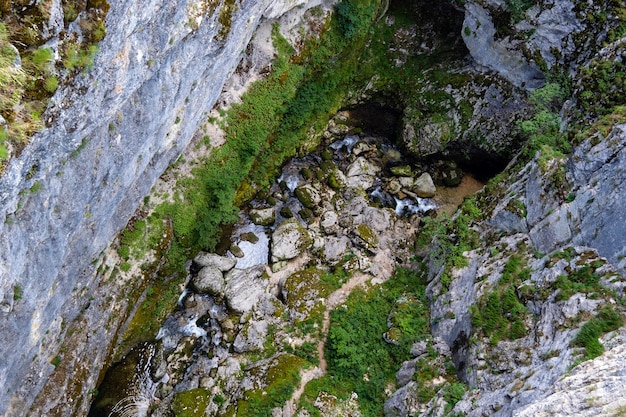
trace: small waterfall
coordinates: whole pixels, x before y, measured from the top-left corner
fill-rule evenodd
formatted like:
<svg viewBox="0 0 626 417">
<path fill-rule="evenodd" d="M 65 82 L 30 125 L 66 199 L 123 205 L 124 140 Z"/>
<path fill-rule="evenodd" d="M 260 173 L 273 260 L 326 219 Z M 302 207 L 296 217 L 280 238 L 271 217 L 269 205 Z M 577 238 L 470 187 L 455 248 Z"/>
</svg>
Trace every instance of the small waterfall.
<svg viewBox="0 0 626 417">
<path fill-rule="evenodd" d="M 400 199 L 393 197 L 396 202 L 396 206 L 395 211 L 398 216 L 406 215 L 410 215 L 422 213 L 437 209 L 438 207 L 432 199 L 416 197 L 414 199 L 410 198 Z"/>
</svg>

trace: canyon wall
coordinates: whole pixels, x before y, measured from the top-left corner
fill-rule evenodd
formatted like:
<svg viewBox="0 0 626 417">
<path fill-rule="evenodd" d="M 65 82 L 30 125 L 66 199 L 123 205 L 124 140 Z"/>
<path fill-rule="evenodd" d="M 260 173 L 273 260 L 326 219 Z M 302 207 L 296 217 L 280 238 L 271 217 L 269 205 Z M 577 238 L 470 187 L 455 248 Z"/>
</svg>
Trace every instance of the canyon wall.
<svg viewBox="0 0 626 417">
<path fill-rule="evenodd" d="M 217 99 L 225 81 L 235 69 L 256 27 L 262 19 L 275 17 L 306 2 L 296 0 L 274 1 L 162 1 L 111 0 L 106 22 L 107 35 L 100 45 L 93 69 L 76 76 L 71 85 L 60 88 L 44 116 L 47 128 L 37 134 L 19 157 L 11 161 L 0 181 L 0 351 L 0 416 L 26 415 L 35 398 L 45 384 L 63 386 L 62 382 L 48 382 L 63 358 L 56 354 L 71 322 L 81 314 L 90 326 L 102 327 L 114 308 L 98 300 L 97 294 L 107 294 L 106 286 L 102 287 L 94 265 L 115 234 L 126 225 L 139 203 L 162 173 L 180 154 Z M 87 332 L 82 347 L 82 361 L 78 358 L 64 378 L 65 383 L 77 378 L 94 382 L 116 329 L 99 334 Z M 57 414 L 64 415 L 77 407 L 84 410 L 87 385 L 74 392 L 64 394 L 66 399 L 45 398 L 48 404 L 64 404 Z M 53 2 L 49 24 L 52 34 L 63 15 L 60 2 Z M 79 377 L 76 366 L 85 367 Z"/>
</svg>

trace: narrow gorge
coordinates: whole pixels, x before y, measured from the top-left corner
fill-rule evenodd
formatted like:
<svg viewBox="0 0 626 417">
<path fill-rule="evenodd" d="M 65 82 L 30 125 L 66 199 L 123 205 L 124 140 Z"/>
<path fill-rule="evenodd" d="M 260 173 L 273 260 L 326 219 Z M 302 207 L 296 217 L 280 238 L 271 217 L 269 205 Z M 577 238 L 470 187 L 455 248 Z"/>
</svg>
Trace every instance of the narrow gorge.
<svg viewBox="0 0 626 417">
<path fill-rule="evenodd" d="M 448 0 L 434 4 L 420 0 L 283 0 L 81 1 L 33 0 L 0 5 L 1 86 L 0 187 L 0 416 L 461 416 L 619 415 L 626 414 L 624 296 L 626 261 L 626 154 L 625 80 L 626 4 L 621 0 L 596 1 Z"/>
</svg>

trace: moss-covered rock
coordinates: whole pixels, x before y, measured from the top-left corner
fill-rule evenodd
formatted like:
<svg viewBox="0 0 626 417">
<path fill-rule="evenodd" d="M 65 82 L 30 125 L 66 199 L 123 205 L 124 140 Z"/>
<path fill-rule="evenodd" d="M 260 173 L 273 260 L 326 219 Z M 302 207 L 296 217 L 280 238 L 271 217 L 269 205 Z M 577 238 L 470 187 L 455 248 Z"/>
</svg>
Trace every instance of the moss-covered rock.
<svg viewBox="0 0 626 417">
<path fill-rule="evenodd" d="M 366 224 L 359 224 L 355 229 L 357 239 L 361 245 L 370 251 L 375 251 L 378 247 L 378 239 L 371 227 Z"/>
<path fill-rule="evenodd" d="M 321 200 L 321 197 L 319 193 L 316 189 L 309 185 L 305 185 L 295 189 L 294 193 L 296 197 L 305 208 L 312 209 L 317 207 Z"/>
<path fill-rule="evenodd" d="M 412 171 L 410 166 L 408 165 L 402 165 L 400 166 L 394 166 L 390 168 L 391 173 L 395 176 L 406 177 L 411 177 L 412 175 Z"/>
<path fill-rule="evenodd" d="M 180 417 L 202 417 L 206 415 L 206 411 L 211 401 L 211 393 L 209 390 L 202 388 L 198 388 L 190 390 L 175 393 L 172 402 L 172 410 L 175 416 Z"/>
<path fill-rule="evenodd" d="M 272 225 L 275 221 L 276 217 L 274 207 L 262 209 L 256 209 L 250 210 L 249 214 L 252 221 L 255 224 L 263 226 L 268 226 Z"/>
</svg>

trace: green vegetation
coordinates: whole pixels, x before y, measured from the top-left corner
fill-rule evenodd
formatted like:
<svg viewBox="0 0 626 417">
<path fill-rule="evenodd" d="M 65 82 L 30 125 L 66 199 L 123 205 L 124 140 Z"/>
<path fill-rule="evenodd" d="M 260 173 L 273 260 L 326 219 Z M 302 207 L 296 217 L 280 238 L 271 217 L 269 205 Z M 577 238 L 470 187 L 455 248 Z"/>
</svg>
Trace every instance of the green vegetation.
<svg viewBox="0 0 626 417">
<path fill-rule="evenodd" d="M 176 417 L 202 417 L 206 415 L 205 410 L 209 406 L 211 397 L 211 392 L 203 388 L 197 388 L 191 390 L 175 393 L 172 403 L 172 410 Z"/>
<path fill-rule="evenodd" d="M 56 368 L 60 366 L 62 359 L 63 358 L 59 355 L 56 355 L 51 361 L 50 363 Z"/>
<path fill-rule="evenodd" d="M 587 361 L 603 354 L 604 348 L 598 338 L 604 334 L 611 331 L 616 330 L 624 325 L 624 318 L 620 312 L 610 305 L 604 305 L 598 312 L 596 316 L 583 325 L 579 332 L 572 342 L 573 345 L 584 348 L 584 357 Z"/>
<path fill-rule="evenodd" d="M 0 163 L 14 155 L 18 155 L 28 142 L 33 134 L 43 128 L 41 117 L 48 104 L 48 100 L 58 87 L 60 80 L 64 80 L 75 69 L 89 69 L 97 51 L 96 43 L 104 37 L 105 33 L 104 19 L 109 5 L 104 1 L 63 1 L 66 30 L 78 17 L 80 11 L 85 11 L 78 23 L 82 32 L 82 42 L 77 41 L 78 36 L 68 31 L 61 39 L 58 44 L 61 60 L 56 62 L 52 49 L 43 46 L 48 39 L 44 39 L 42 32 L 50 16 L 51 1 L 41 1 L 27 8 L 20 2 L 9 2 L 1 8 L 0 19 L 0 115 L 7 122 L 0 130 Z M 4 170 L 0 164 L 0 173 Z"/>
<path fill-rule="evenodd" d="M 534 107 L 534 113 L 530 119 L 519 122 L 522 136 L 526 141 L 522 154 L 525 163 L 534 157 L 537 151 L 541 150 L 543 154 L 557 157 L 571 152 L 571 146 L 566 135 L 560 131 L 560 118 L 558 113 L 562 104 L 566 97 L 562 86 L 555 83 L 548 83 L 543 87 L 532 92 L 530 98 L 530 100 Z"/>
<path fill-rule="evenodd" d="M 482 213 L 478 206 L 476 197 L 473 196 L 465 199 L 458 211 L 452 219 L 444 215 L 437 218 L 425 218 L 417 243 L 422 250 L 428 248 L 430 257 L 438 262 L 445 269 L 440 279 L 445 291 L 449 288 L 452 278 L 452 269 L 467 266 L 467 260 L 463 253 L 473 249 L 478 245 L 478 233 L 471 228 L 472 223 L 482 219 Z"/>
<path fill-rule="evenodd" d="M 319 392 L 325 391 L 344 399 L 348 398 L 352 391 L 358 393 L 360 409 L 364 416 L 376 416 L 381 414 L 385 388 L 395 379 L 395 373 L 400 363 L 409 358 L 409 349 L 415 341 L 425 339 L 429 333 L 429 313 L 425 296 L 425 280 L 421 271 L 402 270 L 397 271 L 394 277 L 381 286 L 353 292 L 348 299 L 345 308 L 340 308 L 331 312 L 331 322 L 326 347 L 326 356 L 328 360 L 328 376 L 307 385 L 300 405 L 309 410 L 315 409 L 312 405 Z M 395 308 L 392 327 L 397 329 L 397 344 L 390 344 L 383 339 L 383 335 L 390 330 L 387 325 L 387 316 Z M 403 297 L 407 301 L 400 303 L 396 302 Z"/>
<path fill-rule="evenodd" d="M 23 289 L 20 284 L 16 284 L 13 288 L 13 299 L 14 301 L 18 301 L 22 299 L 23 297 Z"/>
<path fill-rule="evenodd" d="M 526 11 L 533 5 L 533 0 L 506 0 L 505 5 L 506 10 L 510 13 L 510 24 L 514 25 L 524 19 Z"/>
<path fill-rule="evenodd" d="M 473 305 L 471 309 L 473 326 L 477 332 L 481 332 L 495 345 L 501 340 L 507 339 L 512 340 L 525 336 L 527 332 L 526 322 L 529 318 L 528 310 L 518 297 L 516 288 L 524 281 L 530 277 L 530 269 L 525 266 L 524 258 L 514 253 L 508 261 L 503 270 L 501 279 L 495 287 L 490 289 L 477 304 Z"/>
<path fill-rule="evenodd" d="M 584 112 L 595 119 L 612 112 L 615 107 L 626 104 L 625 98 L 622 93 L 626 88 L 626 69 L 623 63 L 616 59 L 607 59 L 595 58 L 586 66 L 581 68 L 579 73 L 581 89 L 577 90 L 577 98 Z"/>
<path fill-rule="evenodd" d="M 283 354 L 274 359 L 265 377 L 266 386 L 264 388 L 248 391 L 244 394 L 244 398 L 237 403 L 237 417 L 272 417 L 272 408 L 282 406 L 292 395 L 295 388 L 300 383 L 300 369 L 306 365 L 305 361 L 299 357 L 287 354 Z"/>
</svg>

